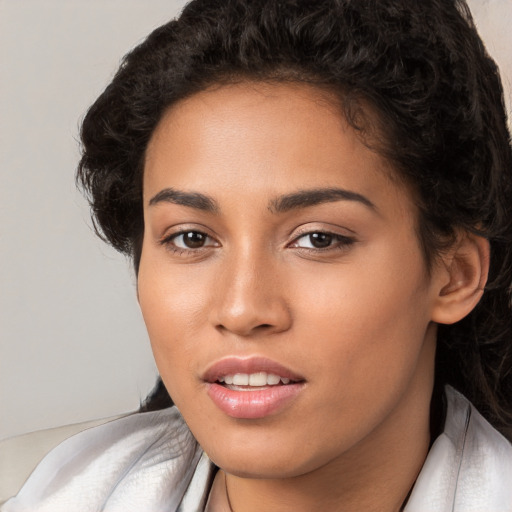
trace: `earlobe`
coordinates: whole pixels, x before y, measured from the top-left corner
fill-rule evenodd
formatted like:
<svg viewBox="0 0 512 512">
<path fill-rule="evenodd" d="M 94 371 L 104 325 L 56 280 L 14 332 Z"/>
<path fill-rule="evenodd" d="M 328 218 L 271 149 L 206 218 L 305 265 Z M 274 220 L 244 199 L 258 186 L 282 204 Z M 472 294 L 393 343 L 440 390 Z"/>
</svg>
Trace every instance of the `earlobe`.
<svg viewBox="0 0 512 512">
<path fill-rule="evenodd" d="M 488 240 L 482 237 L 468 233 L 463 233 L 450 251 L 443 257 L 438 269 L 436 270 L 438 283 L 432 316 L 432 321 L 443 324 L 453 324 L 468 315 L 478 303 L 483 293 L 487 280 L 490 256 L 490 248 Z"/>
</svg>

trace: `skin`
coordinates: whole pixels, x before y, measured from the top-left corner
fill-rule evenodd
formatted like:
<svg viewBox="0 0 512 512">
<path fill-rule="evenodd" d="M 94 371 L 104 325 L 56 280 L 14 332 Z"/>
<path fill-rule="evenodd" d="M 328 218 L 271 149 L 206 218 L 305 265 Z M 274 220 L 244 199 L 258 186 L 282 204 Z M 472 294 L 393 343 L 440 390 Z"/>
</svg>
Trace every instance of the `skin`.
<svg viewBox="0 0 512 512">
<path fill-rule="evenodd" d="M 225 485 L 234 511 L 399 510 L 424 462 L 429 447 L 429 409 L 433 383 L 437 315 L 445 314 L 452 283 L 450 264 L 436 265 L 429 275 L 416 235 L 417 214 L 412 193 L 398 180 L 389 178 L 393 171 L 382 157 L 368 149 L 338 111 L 335 100 L 326 93 L 305 85 L 247 83 L 205 90 L 171 107 L 160 121 L 147 149 L 143 183 L 145 231 L 138 280 L 139 300 L 161 377 L 192 432 L 211 459 L 220 467 L 214 486 L 217 510 L 227 509 Z M 300 394 L 282 410 L 261 419 L 235 419 L 220 411 L 207 394 L 202 376 L 208 366 L 227 356 L 265 356 L 303 376 L 306 382 Z M 270 207 L 278 196 L 325 187 L 345 189 L 365 198 L 368 202 L 340 198 L 280 212 Z M 168 189 L 204 194 L 216 202 L 214 212 L 154 197 Z M 204 246 L 187 249 L 182 237 L 176 235 L 180 230 L 205 233 Z M 332 243 L 323 249 L 313 247 L 310 233 L 333 233 Z M 458 283 L 465 281 L 461 270 Z"/>
</svg>

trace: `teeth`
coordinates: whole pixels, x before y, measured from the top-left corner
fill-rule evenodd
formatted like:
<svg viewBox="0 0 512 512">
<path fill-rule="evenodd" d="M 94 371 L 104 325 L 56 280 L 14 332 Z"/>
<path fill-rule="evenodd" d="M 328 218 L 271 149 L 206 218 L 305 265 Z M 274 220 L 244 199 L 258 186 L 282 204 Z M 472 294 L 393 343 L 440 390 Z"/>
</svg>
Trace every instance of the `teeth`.
<svg viewBox="0 0 512 512">
<path fill-rule="evenodd" d="M 281 381 L 285 385 L 290 383 L 290 379 L 273 374 L 268 374 L 265 372 L 256 372 L 258 373 L 247 374 L 239 373 L 231 375 L 225 375 L 217 380 L 228 385 L 243 386 L 261 387 L 278 385 Z"/>
<path fill-rule="evenodd" d="M 268 385 L 275 385 L 279 384 L 280 380 L 280 377 L 276 375 L 270 374 L 268 375 L 267 376 L 267 381 Z"/>
<path fill-rule="evenodd" d="M 261 387 L 267 385 L 267 379 L 268 381 L 267 374 L 264 372 L 260 372 L 258 373 L 250 374 L 248 377 L 248 383 L 250 386 L 254 386 Z"/>
<path fill-rule="evenodd" d="M 233 378 L 233 383 L 234 385 L 243 386 L 249 385 L 249 375 L 247 374 L 235 374 Z"/>
</svg>

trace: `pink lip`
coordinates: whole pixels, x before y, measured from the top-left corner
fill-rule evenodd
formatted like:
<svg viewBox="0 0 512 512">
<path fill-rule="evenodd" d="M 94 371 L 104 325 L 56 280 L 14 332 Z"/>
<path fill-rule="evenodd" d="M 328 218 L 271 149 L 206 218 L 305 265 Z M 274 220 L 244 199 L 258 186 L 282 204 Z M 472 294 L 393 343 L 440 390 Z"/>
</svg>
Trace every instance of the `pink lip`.
<svg viewBox="0 0 512 512">
<path fill-rule="evenodd" d="M 207 384 L 207 394 L 217 407 L 230 417 L 248 419 L 262 418 L 278 412 L 288 405 L 304 388 L 304 378 L 276 362 L 260 357 L 242 358 L 230 357 L 213 364 L 204 374 L 203 379 Z M 271 373 L 291 380 L 290 384 L 257 388 L 253 391 L 232 390 L 216 381 L 222 377 L 238 373 L 250 373 L 262 372 Z"/>
</svg>

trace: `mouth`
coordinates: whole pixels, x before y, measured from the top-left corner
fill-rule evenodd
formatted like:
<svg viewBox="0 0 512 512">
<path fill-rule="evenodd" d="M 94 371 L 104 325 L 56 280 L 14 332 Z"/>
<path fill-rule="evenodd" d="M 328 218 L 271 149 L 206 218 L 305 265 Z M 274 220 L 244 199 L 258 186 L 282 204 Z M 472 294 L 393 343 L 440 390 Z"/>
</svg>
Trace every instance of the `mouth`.
<svg viewBox="0 0 512 512">
<path fill-rule="evenodd" d="M 290 382 L 294 382 L 289 378 L 270 373 L 262 372 L 250 373 L 252 374 L 242 373 L 230 374 L 220 377 L 216 382 L 230 389 L 234 389 L 242 391 L 249 391 L 257 389 L 263 389 L 272 386 L 288 385 Z"/>
<path fill-rule="evenodd" d="M 304 389 L 305 379 L 279 364 L 264 358 L 250 358 L 246 359 L 234 358 L 228 358 L 214 364 L 205 374 L 203 379 L 207 385 L 207 394 L 213 402 L 219 409 L 230 417 L 250 419 L 261 418 L 278 413 L 288 406 L 300 393 Z"/>
</svg>

